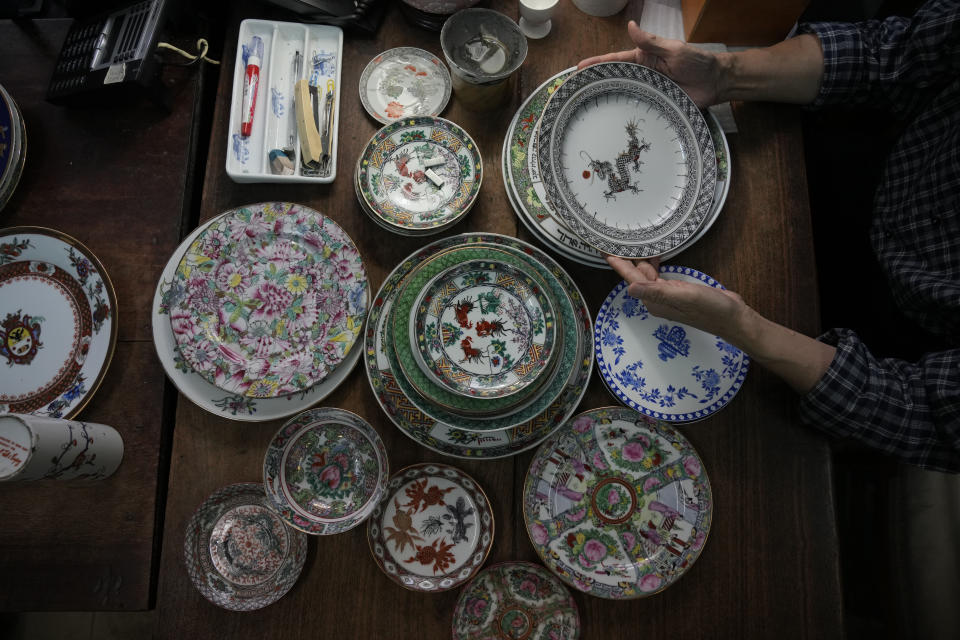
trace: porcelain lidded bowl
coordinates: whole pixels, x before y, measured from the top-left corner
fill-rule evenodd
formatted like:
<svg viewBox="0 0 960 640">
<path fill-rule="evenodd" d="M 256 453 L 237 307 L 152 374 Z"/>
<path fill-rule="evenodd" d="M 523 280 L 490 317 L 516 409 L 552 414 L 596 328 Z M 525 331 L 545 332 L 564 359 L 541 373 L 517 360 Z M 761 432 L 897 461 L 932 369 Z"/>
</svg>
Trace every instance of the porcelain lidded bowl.
<svg viewBox="0 0 960 640">
<path fill-rule="evenodd" d="M 346 531 L 362 523 L 372 512 L 384 494 L 389 473 L 389 465 L 385 447 L 378 433 L 362 418 L 348 411 L 335 408 L 315 408 L 296 415 L 281 427 L 269 445 L 264 460 L 264 486 L 271 505 L 288 524 L 307 533 L 319 535 L 331 535 Z"/>
</svg>

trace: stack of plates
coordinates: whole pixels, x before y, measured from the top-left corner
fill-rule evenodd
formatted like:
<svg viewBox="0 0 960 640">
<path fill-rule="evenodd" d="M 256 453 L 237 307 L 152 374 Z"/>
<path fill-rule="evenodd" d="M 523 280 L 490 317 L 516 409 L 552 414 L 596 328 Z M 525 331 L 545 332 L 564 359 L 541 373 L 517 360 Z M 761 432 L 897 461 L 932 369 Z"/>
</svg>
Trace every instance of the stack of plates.
<svg viewBox="0 0 960 640">
<path fill-rule="evenodd" d="M 458 11 L 475 5 L 480 0 L 403 0 L 400 7 L 408 21 L 415 25 L 429 30 L 440 31 L 444 23 L 449 16 Z"/>
<path fill-rule="evenodd" d="M 426 447 L 450 456 L 490 458 L 508 456 L 534 446 L 571 415 L 583 395 L 593 362 L 592 327 L 589 311 L 577 287 L 568 274 L 542 251 L 515 239 L 494 234 L 463 234 L 434 242 L 403 261 L 386 279 L 372 306 L 365 339 L 367 371 L 372 388 L 385 412 L 403 432 Z"/>
<path fill-rule="evenodd" d="M 589 266 L 606 267 L 604 253 L 632 257 L 672 257 L 693 244 L 707 232 L 722 210 L 729 186 L 729 146 L 714 115 L 701 113 L 681 88 L 654 70 L 628 63 L 604 63 L 581 70 L 566 69 L 546 81 L 528 97 L 515 115 L 504 140 L 502 167 L 506 192 L 520 220 L 546 246 L 562 256 Z"/>
<path fill-rule="evenodd" d="M 405 236 L 425 236 L 445 231 L 460 221 L 474 204 L 482 181 L 482 162 L 480 152 L 472 138 L 456 124 L 442 118 L 430 116 L 418 116 L 395 121 L 379 130 L 363 149 L 357 163 L 354 185 L 361 207 L 380 227 Z"/>
<path fill-rule="evenodd" d="M 358 249 L 339 225 L 315 210 L 291 203 L 262 203 L 228 211 L 195 230 L 174 253 L 164 270 L 154 296 L 153 331 L 156 349 L 168 375 L 182 393 L 204 409 L 237 420 L 268 420 L 295 414 L 323 399 L 341 383 L 360 356 L 354 345 L 361 332 L 369 304 L 367 276 Z"/>
<path fill-rule="evenodd" d="M 16 103 L 4 87 L 0 84 L 0 210 L 2 210 L 12 195 L 20 179 L 25 162 L 27 142 L 25 124 L 19 108 Z"/>
</svg>

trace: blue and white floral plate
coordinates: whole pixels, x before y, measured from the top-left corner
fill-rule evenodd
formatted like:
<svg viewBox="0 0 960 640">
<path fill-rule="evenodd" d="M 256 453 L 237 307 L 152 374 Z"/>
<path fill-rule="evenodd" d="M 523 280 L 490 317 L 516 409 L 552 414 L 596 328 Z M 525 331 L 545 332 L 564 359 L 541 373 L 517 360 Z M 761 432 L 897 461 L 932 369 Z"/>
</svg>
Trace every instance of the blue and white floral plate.
<svg viewBox="0 0 960 640">
<path fill-rule="evenodd" d="M 336 389 L 347 377 L 361 357 L 362 349 L 357 345 L 349 351 L 345 359 L 322 381 L 301 392 L 270 398 L 255 398 L 240 394 L 226 392 L 201 376 L 183 359 L 178 349 L 169 317 L 171 291 L 178 265 L 189 247 L 204 230 L 227 214 L 225 213 L 210 220 L 193 231 L 174 252 L 165 267 L 158 282 L 153 299 L 151 319 L 154 344 L 159 358 L 166 374 L 182 394 L 195 404 L 209 412 L 232 420 L 252 422 L 266 421 L 288 417 L 315 405 Z M 370 289 L 366 287 L 365 307 L 370 308 Z"/>
<path fill-rule="evenodd" d="M 627 294 L 627 283 L 623 280 L 610 293 L 599 310 L 595 324 L 595 349 L 599 373 L 612 393 L 625 404 L 653 418 L 675 422 L 695 421 L 708 416 L 726 406 L 739 390 L 747 373 L 750 358 L 737 348 L 718 337 L 681 323 L 672 322 L 651 315 L 641 301 Z M 678 280 L 723 289 L 716 280 L 694 269 L 661 264 L 661 278 Z"/>
<path fill-rule="evenodd" d="M 105 268 L 91 251 L 77 240 L 59 231 L 37 227 L 17 227 L 0 230 L 0 368 L 0 413 L 34 414 L 56 418 L 72 418 L 84 407 L 102 382 L 113 356 L 118 335 L 116 294 Z"/>
</svg>

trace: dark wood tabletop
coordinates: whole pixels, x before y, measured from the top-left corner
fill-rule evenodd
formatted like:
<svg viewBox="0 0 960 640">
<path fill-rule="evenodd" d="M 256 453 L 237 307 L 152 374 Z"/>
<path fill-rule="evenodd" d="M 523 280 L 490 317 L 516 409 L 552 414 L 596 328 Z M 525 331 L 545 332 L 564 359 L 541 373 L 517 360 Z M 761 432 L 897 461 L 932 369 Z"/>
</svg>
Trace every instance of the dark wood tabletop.
<svg viewBox="0 0 960 640">
<path fill-rule="evenodd" d="M 657 596 L 625 602 L 607 601 L 575 592 L 584 638 L 670 637 L 834 637 L 843 635 L 828 443 L 798 423 L 795 395 L 770 373 L 754 365 L 734 402 L 707 420 L 679 427 L 701 454 L 712 484 L 715 506 L 712 528 L 702 555 L 679 582 Z M 157 599 L 157 636 L 219 639 L 225 637 L 304 639 L 331 635 L 348 638 L 448 638 L 457 590 L 429 595 L 405 590 L 386 577 L 371 557 L 364 525 L 336 536 L 311 536 L 306 564 L 295 587 L 279 601 L 257 612 L 233 613 L 209 604 L 191 584 L 183 559 L 184 528 L 196 508 L 214 491 L 230 483 L 261 481 L 265 447 L 283 422 L 243 423 L 206 412 L 181 395 L 176 410 Z M 700 269 L 739 293 L 763 315 L 811 336 L 817 333 L 818 306 L 799 114 L 796 108 L 766 104 L 733 104 L 739 132 L 730 134 L 732 181 L 725 209 L 705 238 L 669 262 Z M 366 216 L 356 199 L 350 176 L 361 148 L 380 127 L 363 111 L 357 89 L 362 68 L 377 54 L 395 46 L 417 46 L 441 56 L 438 33 L 409 25 L 392 2 L 375 37 L 348 34 L 344 42 L 337 179 L 329 185 L 237 184 L 225 172 L 232 73 L 228 66 L 221 75 L 201 205 L 201 221 L 237 206 L 269 200 L 289 201 L 311 206 L 335 220 L 359 245 L 374 292 L 400 260 L 435 238 L 407 238 L 385 232 Z M 639 18 L 643 2 L 636 1 L 612 18 L 591 18 L 568 2 L 559 3 L 548 38 L 530 41 L 528 57 L 515 76 L 510 102 L 495 111 L 471 112 L 455 96 L 442 115 L 467 129 L 482 151 L 486 174 L 478 201 L 465 220 L 442 236 L 472 231 L 497 232 L 533 241 L 517 219 L 507 199 L 499 166 L 503 137 L 516 108 L 543 80 L 592 54 L 627 48 L 626 21 Z M 495 540 L 486 564 L 512 560 L 539 560 L 523 528 L 519 490 L 533 453 L 490 461 L 449 459 L 414 443 L 393 426 L 376 401 L 361 365 L 320 406 L 347 408 L 369 421 L 383 438 L 393 470 L 427 460 L 455 465 L 474 477 L 491 497 L 496 525 Z M 614 273 L 561 261 L 585 294 L 593 315 L 618 280 Z M 240 18 L 272 17 L 259 3 L 234 11 L 221 59 L 233 61 Z M 595 371 L 579 411 L 615 404 Z M 483 4 L 518 19 L 516 3 L 495 0 Z M 145 366 L 158 367 L 151 354 L 145 354 Z"/>
<path fill-rule="evenodd" d="M 169 68 L 162 77 L 173 107 L 168 111 L 149 101 L 132 100 L 100 108 L 59 107 L 44 100 L 53 68 L 71 21 L 67 19 L 20 21 L 0 20 L 0 81 L 22 110 L 27 136 L 26 164 L 19 185 L 0 215 L 0 228 L 29 225 L 52 228 L 78 239 L 100 259 L 113 283 L 118 301 L 118 342 L 104 381 L 77 418 L 114 426 L 124 439 L 125 458 L 117 473 L 102 482 L 84 485 L 54 480 L 0 485 L 0 610 L 118 610 L 149 609 L 153 604 L 169 440 L 175 396 L 170 390 L 153 345 L 150 318 L 153 291 L 163 266 L 179 241 L 194 185 L 195 131 L 200 94 L 197 68 Z"/>
</svg>

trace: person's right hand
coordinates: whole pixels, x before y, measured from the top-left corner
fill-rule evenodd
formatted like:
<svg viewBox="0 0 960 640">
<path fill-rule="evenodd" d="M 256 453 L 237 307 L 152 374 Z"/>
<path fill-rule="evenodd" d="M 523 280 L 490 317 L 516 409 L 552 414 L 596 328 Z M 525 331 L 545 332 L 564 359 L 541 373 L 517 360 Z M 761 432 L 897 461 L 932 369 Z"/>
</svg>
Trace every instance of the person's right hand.
<svg viewBox="0 0 960 640">
<path fill-rule="evenodd" d="M 631 20 L 628 25 L 628 34 L 637 47 L 631 50 L 610 53 L 585 59 L 578 64 L 578 69 L 601 62 L 632 62 L 652 68 L 668 76 L 690 95 L 698 107 L 703 108 L 723 101 L 721 94 L 723 78 L 723 68 L 721 56 L 700 49 L 678 40 L 662 38 L 642 30 Z"/>
</svg>

